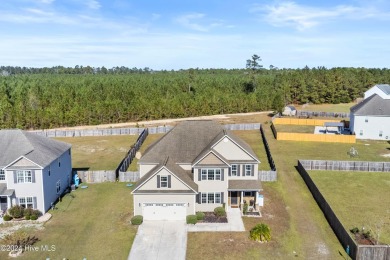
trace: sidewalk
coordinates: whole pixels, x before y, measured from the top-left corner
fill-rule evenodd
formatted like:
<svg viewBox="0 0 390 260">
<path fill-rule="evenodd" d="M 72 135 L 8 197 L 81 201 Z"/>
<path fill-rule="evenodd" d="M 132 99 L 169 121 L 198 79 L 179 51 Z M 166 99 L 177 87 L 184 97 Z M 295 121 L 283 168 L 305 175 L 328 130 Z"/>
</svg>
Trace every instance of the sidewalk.
<svg viewBox="0 0 390 260">
<path fill-rule="evenodd" d="M 241 215 L 240 209 L 236 208 L 231 208 L 227 214 L 228 223 L 198 223 L 195 225 L 187 225 L 188 227 L 188 232 L 209 232 L 240 231 L 245 231 L 245 228 L 242 220 Z"/>
</svg>

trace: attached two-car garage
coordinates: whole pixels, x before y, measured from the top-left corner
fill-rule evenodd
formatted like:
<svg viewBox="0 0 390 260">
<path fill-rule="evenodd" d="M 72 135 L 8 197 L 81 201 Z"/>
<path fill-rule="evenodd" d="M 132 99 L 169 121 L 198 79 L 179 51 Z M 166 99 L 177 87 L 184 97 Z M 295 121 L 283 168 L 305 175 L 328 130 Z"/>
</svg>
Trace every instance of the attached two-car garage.
<svg viewBox="0 0 390 260">
<path fill-rule="evenodd" d="M 186 204 L 188 203 L 143 203 L 142 206 L 142 214 L 144 218 L 144 220 L 185 220 L 186 218 L 187 209 Z"/>
</svg>

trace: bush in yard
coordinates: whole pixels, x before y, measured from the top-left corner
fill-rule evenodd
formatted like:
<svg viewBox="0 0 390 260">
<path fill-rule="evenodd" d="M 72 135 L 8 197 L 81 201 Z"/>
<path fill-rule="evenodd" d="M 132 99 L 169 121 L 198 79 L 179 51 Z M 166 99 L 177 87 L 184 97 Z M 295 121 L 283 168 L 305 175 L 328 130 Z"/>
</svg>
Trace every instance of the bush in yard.
<svg viewBox="0 0 390 260">
<path fill-rule="evenodd" d="M 205 216 L 205 213 L 203 212 L 196 212 L 197 220 L 203 220 Z"/>
<path fill-rule="evenodd" d="M 38 218 L 38 216 L 36 215 L 31 215 L 30 218 L 30 220 L 37 220 Z"/>
<path fill-rule="evenodd" d="M 12 220 L 12 217 L 9 215 L 4 215 L 3 218 L 4 221 L 8 221 Z"/>
<path fill-rule="evenodd" d="M 29 219 L 34 220 L 35 220 L 43 214 L 38 210 L 33 210 L 31 213 L 31 218 Z"/>
<path fill-rule="evenodd" d="M 21 248 L 23 249 L 28 246 L 31 246 L 40 240 L 37 237 L 33 236 L 31 236 L 26 232 L 22 230 L 19 230 L 15 232 L 14 233 L 6 235 L 3 239 L 2 242 L 4 245 L 15 246 L 15 248 Z"/>
<path fill-rule="evenodd" d="M 143 216 L 139 215 L 135 215 L 137 216 L 132 217 L 131 222 L 133 225 L 139 225 L 143 223 Z"/>
<path fill-rule="evenodd" d="M 224 208 L 222 207 L 216 207 L 214 210 L 214 214 L 219 217 L 224 216 L 226 216 L 226 212 Z"/>
<path fill-rule="evenodd" d="M 268 225 L 261 223 L 259 224 L 258 224 L 253 228 L 250 231 L 250 239 L 261 242 L 268 242 L 271 238 L 271 231 Z"/>
<path fill-rule="evenodd" d="M 188 215 L 186 218 L 187 225 L 188 224 L 194 224 L 194 226 L 197 222 L 197 215 Z"/>
<path fill-rule="evenodd" d="M 359 228 L 355 227 L 351 229 L 350 228 L 350 232 L 354 234 L 360 233 L 359 232 Z"/>
<path fill-rule="evenodd" d="M 12 216 L 14 218 L 19 218 L 23 217 L 24 209 L 22 206 L 16 205 L 12 207 L 8 210 L 10 216 Z"/>
<path fill-rule="evenodd" d="M 246 215 L 248 211 L 248 205 L 246 202 L 243 206 L 243 214 Z"/>
<path fill-rule="evenodd" d="M 23 210 L 23 214 L 25 218 L 26 219 L 30 219 L 31 215 L 32 215 L 34 210 L 31 208 L 26 208 Z"/>
</svg>

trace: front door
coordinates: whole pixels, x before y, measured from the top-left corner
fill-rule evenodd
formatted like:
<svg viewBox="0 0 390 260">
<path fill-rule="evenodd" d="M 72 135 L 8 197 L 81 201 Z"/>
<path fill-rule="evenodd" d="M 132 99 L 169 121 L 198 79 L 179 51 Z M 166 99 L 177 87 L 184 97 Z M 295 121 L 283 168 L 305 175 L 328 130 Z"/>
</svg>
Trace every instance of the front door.
<svg viewBox="0 0 390 260">
<path fill-rule="evenodd" d="M 7 197 L 0 197 L 0 209 L 4 211 L 8 210 L 7 209 Z"/>
<path fill-rule="evenodd" d="M 238 192 L 236 191 L 231 191 L 231 205 L 237 205 L 238 203 Z"/>
</svg>

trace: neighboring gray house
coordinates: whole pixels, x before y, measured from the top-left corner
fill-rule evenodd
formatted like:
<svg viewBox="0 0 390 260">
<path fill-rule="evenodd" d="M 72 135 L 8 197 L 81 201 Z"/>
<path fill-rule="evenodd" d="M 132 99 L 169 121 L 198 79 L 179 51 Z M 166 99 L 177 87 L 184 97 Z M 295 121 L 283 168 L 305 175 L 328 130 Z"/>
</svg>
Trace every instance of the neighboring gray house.
<svg viewBox="0 0 390 260">
<path fill-rule="evenodd" d="M 71 162 L 71 145 L 66 143 L 40 136 L 36 134 L 20 130 L 0 130 L 0 144 L 2 148 L 0 159 L 0 209 L 4 211 L 14 205 L 21 205 L 24 207 L 31 207 L 45 213 L 64 191 L 70 185 L 72 169 Z"/>
<path fill-rule="evenodd" d="M 258 178 L 258 168 L 259 160 L 249 145 L 244 142 L 222 126 L 213 121 L 201 120 L 185 121 L 180 123 L 160 139 L 149 147 L 139 161 L 140 179 L 132 192 L 134 196 L 134 215 L 143 215 L 145 220 L 184 220 L 187 215 L 194 214 L 198 211 L 212 211 L 219 206 L 225 206 L 227 211 L 231 207 L 242 207 L 245 202 L 256 211 L 261 184 Z"/>
<path fill-rule="evenodd" d="M 386 84 L 382 84 L 374 86 L 365 92 L 364 100 L 350 108 L 350 129 L 353 134 L 355 134 L 357 139 L 387 140 L 390 138 L 390 85 Z"/>
</svg>

